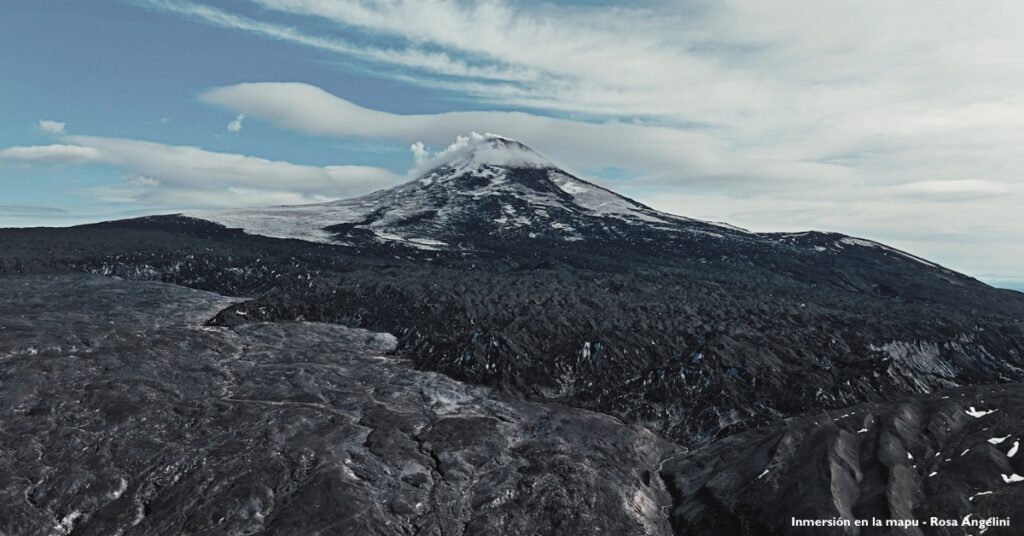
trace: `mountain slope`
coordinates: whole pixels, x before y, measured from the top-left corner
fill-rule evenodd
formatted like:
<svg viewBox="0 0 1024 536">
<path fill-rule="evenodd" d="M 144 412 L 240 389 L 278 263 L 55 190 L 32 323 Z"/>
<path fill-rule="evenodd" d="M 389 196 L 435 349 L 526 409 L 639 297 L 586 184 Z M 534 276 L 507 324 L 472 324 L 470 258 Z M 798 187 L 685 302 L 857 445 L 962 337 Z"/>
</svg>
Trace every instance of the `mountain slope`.
<svg viewBox="0 0 1024 536">
<path fill-rule="evenodd" d="M 481 248 L 488 239 L 553 239 L 571 241 L 617 238 L 624 232 L 708 233 L 714 236 L 747 234 L 742 230 L 721 224 L 711 224 L 663 213 L 571 175 L 520 142 L 493 135 L 475 135 L 467 145 L 431 161 L 434 167 L 406 184 L 353 199 L 320 204 L 199 213 L 195 216 L 256 234 L 342 244 L 391 243 L 419 249 Z"/>
<path fill-rule="evenodd" d="M 602 256 L 651 256 L 709 263 L 725 259 L 730 263 L 756 263 L 767 269 L 790 274 L 812 284 L 823 283 L 884 295 L 901 295 L 901 285 L 879 275 L 885 272 L 911 273 L 954 285 L 981 286 L 976 281 L 915 256 L 873 241 L 832 233 L 753 233 L 725 224 L 707 222 L 664 213 L 569 174 L 522 143 L 496 135 L 476 135 L 429 162 L 430 169 L 408 183 L 357 198 L 320 204 L 197 213 L 193 216 L 258 235 L 341 245 L 364 251 L 410 254 L 435 252 L 439 255 L 479 255 L 491 253 L 519 257 L 550 248 L 600 251 Z M 827 275 L 813 265 L 830 267 Z M 921 294 L 917 288 L 910 298 Z"/>
<path fill-rule="evenodd" d="M 220 313 L 214 322 L 228 326 L 251 320 L 321 320 L 396 334 L 400 350 L 413 357 L 418 366 L 472 382 L 498 386 L 522 396 L 563 401 L 644 423 L 685 444 L 702 444 L 715 437 L 805 411 L 839 407 L 907 393 L 926 393 L 959 385 L 1024 380 L 1024 300 L 1020 293 L 998 290 L 924 260 L 874 242 L 831 233 L 760 234 L 661 213 L 570 175 L 516 141 L 483 135 L 427 164 L 430 169 L 408 184 L 352 200 L 319 205 L 242 210 L 191 217 L 170 216 L 111 222 L 65 230 L 0 231 L 7 247 L 0 269 L 9 273 L 70 270 L 168 281 L 253 299 Z M 259 235 L 315 239 L 282 240 Z"/>
</svg>

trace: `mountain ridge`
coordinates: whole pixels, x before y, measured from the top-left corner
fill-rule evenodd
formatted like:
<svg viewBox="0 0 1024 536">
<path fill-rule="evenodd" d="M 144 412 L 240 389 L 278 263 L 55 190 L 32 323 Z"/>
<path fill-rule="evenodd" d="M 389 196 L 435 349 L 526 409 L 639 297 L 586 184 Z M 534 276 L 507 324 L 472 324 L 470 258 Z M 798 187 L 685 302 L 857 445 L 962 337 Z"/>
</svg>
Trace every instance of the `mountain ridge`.
<svg viewBox="0 0 1024 536">
<path fill-rule="evenodd" d="M 704 237 L 756 242 L 759 247 L 789 246 L 808 252 L 834 254 L 849 248 L 910 260 L 957 279 L 973 279 L 925 259 L 877 241 L 831 232 L 754 232 L 722 222 L 706 221 L 663 212 L 569 173 L 522 142 L 498 135 L 471 133 L 435 155 L 422 157 L 424 170 L 407 183 L 354 198 L 314 204 L 185 213 L 248 233 L 279 238 L 290 238 L 355 247 L 390 245 L 425 251 L 487 250 L 496 238 L 503 241 L 628 242 L 655 247 L 657 242 L 684 250 L 688 247 L 679 235 L 700 235 Z"/>
<path fill-rule="evenodd" d="M 316 204 L 187 213 L 192 216 L 243 229 L 254 234 L 328 242 L 350 243 L 355 238 L 339 231 L 372 230 L 377 240 L 396 242 L 409 247 L 428 249 L 438 246 L 438 237 L 405 237 L 401 233 L 429 231 L 447 236 L 467 234 L 516 235 L 514 230 L 534 226 L 526 235 L 527 239 L 542 235 L 570 240 L 586 239 L 574 232 L 574 223 L 605 217 L 635 224 L 646 223 L 670 227 L 685 223 L 693 225 L 695 230 L 712 229 L 733 233 L 749 233 L 729 224 L 702 221 L 658 211 L 629 198 L 570 174 L 521 142 L 493 134 L 483 135 L 475 134 L 467 142 L 453 144 L 449 149 L 426 161 L 431 167 L 409 182 L 355 198 Z M 414 225 L 416 219 L 429 219 L 452 226 L 436 225 L 427 229 Z M 459 218 L 471 212 L 479 212 L 479 218 Z"/>
</svg>

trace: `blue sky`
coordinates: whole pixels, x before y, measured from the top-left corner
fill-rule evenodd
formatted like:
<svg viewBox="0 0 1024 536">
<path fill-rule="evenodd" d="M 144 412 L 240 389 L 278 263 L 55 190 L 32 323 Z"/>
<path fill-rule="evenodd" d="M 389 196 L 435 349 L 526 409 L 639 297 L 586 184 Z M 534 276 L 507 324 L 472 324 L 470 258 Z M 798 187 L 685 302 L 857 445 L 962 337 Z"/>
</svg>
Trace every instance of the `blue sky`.
<svg viewBox="0 0 1024 536">
<path fill-rule="evenodd" d="M 518 138 L 572 171 L 662 210 L 766 231 L 823 229 L 876 239 L 1000 285 L 1020 285 L 1024 277 L 1024 218 L 1020 217 L 1024 130 L 1024 41 L 1015 25 L 1024 14 L 1020 2 L 908 2 L 759 0 L 546 3 L 493 0 L 228 0 L 198 3 L 185 0 L 9 0 L 0 8 L 0 226 L 63 225 L 131 215 L 246 205 L 312 202 L 356 195 L 408 180 L 416 141 L 438 151 L 460 134 L 491 131 Z"/>
</svg>

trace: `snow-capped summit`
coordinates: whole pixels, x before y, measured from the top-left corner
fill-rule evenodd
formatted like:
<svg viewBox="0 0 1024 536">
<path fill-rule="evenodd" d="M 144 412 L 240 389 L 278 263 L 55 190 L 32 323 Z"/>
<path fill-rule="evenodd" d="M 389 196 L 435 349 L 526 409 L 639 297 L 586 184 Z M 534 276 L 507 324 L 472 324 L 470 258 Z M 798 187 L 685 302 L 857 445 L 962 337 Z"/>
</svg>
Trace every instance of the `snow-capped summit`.
<svg viewBox="0 0 1024 536">
<path fill-rule="evenodd" d="M 312 205 L 259 208 L 200 214 L 195 216 L 260 235 L 356 245 L 371 243 L 400 245 L 421 249 L 454 249 L 471 248 L 497 240 L 555 240 L 572 242 L 593 239 L 618 239 L 638 232 L 732 234 L 744 232 L 731 227 L 703 222 L 663 213 L 572 175 L 521 142 L 494 134 L 473 134 L 458 137 L 448 148 L 431 155 L 421 143 L 411 146 L 419 164 L 413 169 L 414 181 L 352 199 Z"/>
<path fill-rule="evenodd" d="M 447 167 L 460 172 L 464 172 L 486 166 L 494 166 L 524 168 L 556 168 L 553 163 L 523 143 L 497 134 L 472 132 L 467 136 L 458 136 L 455 141 L 444 150 L 431 156 L 422 143 L 413 144 L 412 149 L 417 159 L 417 165 L 414 171 L 427 171 L 441 167 Z"/>
</svg>

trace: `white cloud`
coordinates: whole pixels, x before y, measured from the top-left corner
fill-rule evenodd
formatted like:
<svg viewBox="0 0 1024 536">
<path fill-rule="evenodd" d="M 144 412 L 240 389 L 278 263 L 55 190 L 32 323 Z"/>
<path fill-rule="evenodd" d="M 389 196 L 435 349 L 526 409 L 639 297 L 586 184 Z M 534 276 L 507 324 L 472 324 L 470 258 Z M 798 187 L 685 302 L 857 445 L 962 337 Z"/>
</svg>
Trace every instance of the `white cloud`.
<svg viewBox="0 0 1024 536">
<path fill-rule="evenodd" d="M 239 114 L 236 118 L 229 122 L 226 128 L 228 132 L 237 133 L 241 131 L 243 127 L 243 121 L 245 118 L 245 114 Z"/>
<path fill-rule="evenodd" d="M 0 149 L 0 159 L 20 161 L 31 163 L 36 162 L 88 163 L 101 161 L 103 157 L 102 153 L 95 148 L 77 145 L 54 144 L 43 146 L 23 146 Z"/>
<path fill-rule="evenodd" d="M 162 183 L 160 180 L 140 175 L 126 177 L 126 181 L 130 184 L 136 186 L 158 186 Z"/>
<path fill-rule="evenodd" d="M 44 216 L 66 214 L 67 210 L 56 207 L 33 205 L 0 205 L 0 215 L 16 215 L 20 216 L 27 215 Z"/>
<path fill-rule="evenodd" d="M 1024 38 L 1013 23 L 1024 15 L 1024 5 L 1010 0 L 976 3 L 911 0 L 895 6 L 875 1 L 841 0 L 806 6 L 802 0 L 728 0 L 712 3 L 690 1 L 618 7 L 512 3 L 499 0 L 432 0 L 427 8 L 418 0 L 249 0 L 266 11 L 260 15 L 271 19 L 275 12 L 333 23 L 337 34 L 384 36 L 412 46 L 437 50 L 475 69 L 503 69 L 504 77 L 482 80 L 424 63 L 415 66 L 445 79 L 414 73 L 405 78 L 426 85 L 438 85 L 485 100 L 548 109 L 728 126 L 741 125 L 762 140 L 765 134 L 806 135 L 808 130 L 832 130 L 850 142 L 895 120 L 908 122 L 931 110 L 955 110 L 1016 97 L 1024 72 L 1015 52 L 1024 46 Z M 335 52 L 353 57 L 352 51 L 341 49 Z"/>
<path fill-rule="evenodd" d="M 248 0 L 266 11 L 256 12 L 269 20 L 283 13 L 291 20 L 333 23 L 336 34 L 384 36 L 415 47 L 439 50 L 475 69 L 502 69 L 503 76 L 484 78 L 412 61 L 418 71 L 380 72 L 412 82 L 447 89 L 460 96 L 511 106 L 648 121 L 664 125 L 695 125 L 729 158 L 708 176 L 729 177 L 746 171 L 729 166 L 738 160 L 769 162 L 774 170 L 792 163 L 812 173 L 819 163 L 858 168 L 866 174 L 884 171 L 887 185 L 928 180 L 982 179 L 1000 181 L 1014 178 L 1024 164 L 1016 149 L 1024 139 L 1024 64 L 1017 59 L 1024 37 L 1013 22 L 1024 18 L 1024 4 L 1007 0 L 980 3 L 910 0 L 895 6 L 877 1 L 841 0 L 806 5 L 802 0 L 729 0 L 713 3 L 689 1 L 616 7 L 516 4 L 499 0 L 433 0 L 427 10 L 418 0 Z M 449 139 L 456 133 L 498 127 L 470 124 L 438 137 Z M 389 63 L 383 57 L 362 57 L 369 61 Z M 999 168 L 1001 176 L 987 175 L 988 168 Z M 351 50 L 337 49 L 337 53 L 353 57 Z"/>
<path fill-rule="evenodd" d="M 132 192 L 128 194 L 133 201 L 153 205 L 202 208 L 247 207 L 282 205 L 293 205 L 326 202 L 335 198 L 313 194 L 306 194 L 281 190 L 266 190 L 232 187 L 222 190 L 193 190 L 183 189 L 143 192 Z"/>
<path fill-rule="evenodd" d="M 431 154 L 424 143 L 420 141 L 410 144 L 410 150 L 413 155 L 414 164 L 418 166 L 424 163 L 429 158 Z"/>
<path fill-rule="evenodd" d="M 516 4 L 499 0 L 433 0 L 428 10 L 418 0 L 252 0 L 262 21 L 178 0 L 139 0 L 145 5 L 186 15 L 209 24 L 256 33 L 379 64 L 409 68 L 377 72 L 411 82 L 450 90 L 460 96 L 511 106 L 645 121 L 667 126 L 694 125 L 688 147 L 691 161 L 709 145 L 718 150 L 704 176 L 739 177 L 764 163 L 774 172 L 789 173 L 792 167 L 817 176 L 849 167 L 886 185 L 932 180 L 1015 180 L 1024 162 L 1017 149 L 1024 140 L 1024 63 L 1017 60 L 1024 38 L 1014 22 L 1024 17 L 1024 4 L 1007 0 L 980 3 L 910 0 L 895 6 L 877 1 L 843 0 L 828 2 L 734 0 L 712 3 L 690 1 L 624 6 L 560 6 L 550 3 Z M 389 50 L 335 43 L 338 35 L 386 37 L 402 44 Z M 431 143 L 444 143 L 458 133 L 484 129 L 506 132 L 503 127 L 464 123 L 437 136 Z M 425 49 L 446 59 L 436 62 L 413 57 Z M 308 22 L 326 35 L 314 35 L 301 29 Z M 331 131 L 305 119 L 307 130 Z M 274 23 L 283 16 L 297 27 Z M 673 159 L 658 155 L 663 164 Z"/>
<path fill-rule="evenodd" d="M 397 176 L 380 168 L 356 166 L 338 166 L 316 167 L 237 154 L 208 151 L 197 147 L 168 145 L 136 140 L 89 136 L 69 136 L 66 141 L 101 153 L 100 161 L 161 182 L 170 186 L 218 188 L 240 187 L 270 189 L 339 197 L 367 191 L 372 188 L 395 183 Z"/>
<path fill-rule="evenodd" d="M 691 47 L 711 37 L 692 13 L 668 9 L 656 14 L 651 9 L 558 7 L 529 8 L 491 0 L 480 1 L 434 0 L 426 10 L 418 0 L 378 2 L 302 0 L 251 0 L 261 7 L 286 13 L 320 18 L 336 24 L 339 29 L 355 28 L 371 34 L 385 34 L 414 44 L 436 46 L 477 66 L 508 66 L 526 74 L 502 84 L 459 84 L 460 90 L 483 98 L 553 109 L 570 109 L 614 115 L 706 115 L 706 111 L 739 115 L 768 99 L 757 91 L 766 81 L 708 56 L 691 52 Z"/>
<path fill-rule="evenodd" d="M 56 121 L 39 119 L 38 121 L 38 125 L 41 130 L 49 134 L 56 135 L 63 135 L 66 131 L 66 123 Z"/>
<path fill-rule="evenodd" d="M 231 13 L 209 6 L 181 0 L 133 0 L 136 4 L 153 9 L 189 17 L 212 26 L 244 31 L 270 39 L 297 44 L 370 62 L 413 69 L 448 76 L 512 81 L 531 78 L 536 75 L 521 69 L 509 69 L 491 66 L 477 67 L 451 57 L 446 53 L 428 51 L 416 48 L 377 48 L 370 46 L 353 44 L 343 39 L 305 33 L 289 26 L 262 21 Z"/>
<path fill-rule="evenodd" d="M 944 200 L 959 201 L 1003 195 L 1011 191 L 1006 184 L 983 180 L 933 180 L 931 181 L 920 181 L 897 185 L 887 189 L 893 194 L 902 196 L 930 198 Z"/>
<path fill-rule="evenodd" d="M 542 153 L 558 155 L 558 162 L 573 168 L 584 169 L 613 165 L 636 169 L 653 175 L 673 169 L 678 175 L 723 173 L 744 166 L 743 159 L 730 156 L 712 135 L 687 130 L 619 122 L 591 123 L 547 117 L 519 112 L 458 112 L 423 115 L 394 114 L 362 107 L 311 85 L 299 83 L 247 83 L 213 89 L 199 96 L 202 101 L 306 133 L 341 137 L 399 141 L 405 143 L 423 142 L 412 151 L 429 146 L 445 147 L 454 139 L 471 131 L 494 132 L 524 141 Z M 828 173 L 829 164 L 810 164 L 823 174 Z M 792 175 L 806 174 L 794 168 Z"/>
<path fill-rule="evenodd" d="M 123 170 L 129 174 L 124 185 L 94 189 L 93 193 L 110 202 L 187 206 L 245 206 L 255 203 L 274 202 L 314 202 L 353 196 L 396 184 L 403 178 L 382 168 L 346 165 L 318 167 L 237 154 L 208 151 L 197 147 L 168 145 L 136 140 L 91 136 L 68 136 L 63 139 L 67 144 L 26 147 L 12 147 L 0 150 L 0 159 L 33 163 L 101 164 Z"/>
</svg>

